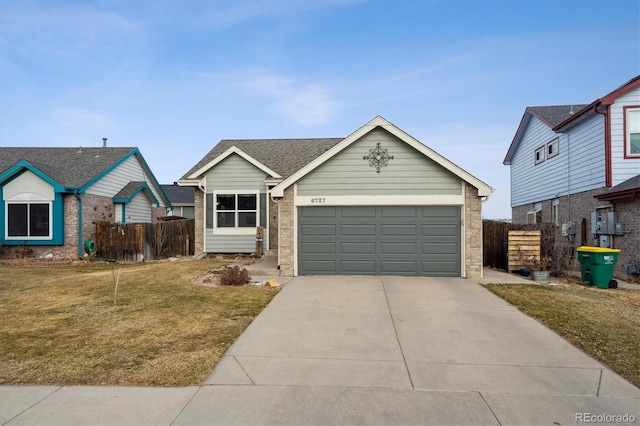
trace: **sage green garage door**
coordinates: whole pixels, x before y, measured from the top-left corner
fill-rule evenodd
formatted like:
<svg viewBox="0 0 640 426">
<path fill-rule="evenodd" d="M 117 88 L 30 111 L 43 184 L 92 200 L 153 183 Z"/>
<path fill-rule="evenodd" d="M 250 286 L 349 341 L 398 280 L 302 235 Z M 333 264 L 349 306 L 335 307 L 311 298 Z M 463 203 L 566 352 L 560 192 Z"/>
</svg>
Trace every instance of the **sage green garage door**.
<svg viewBox="0 0 640 426">
<path fill-rule="evenodd" d="M 298 209 L 298 273 L 302 275 L 333 274 L 447 276 L 461 276 L 461 233 L 460 208 L 451 206 L 377 206 L 352 207 L 302 207 Z"/>
</svg>

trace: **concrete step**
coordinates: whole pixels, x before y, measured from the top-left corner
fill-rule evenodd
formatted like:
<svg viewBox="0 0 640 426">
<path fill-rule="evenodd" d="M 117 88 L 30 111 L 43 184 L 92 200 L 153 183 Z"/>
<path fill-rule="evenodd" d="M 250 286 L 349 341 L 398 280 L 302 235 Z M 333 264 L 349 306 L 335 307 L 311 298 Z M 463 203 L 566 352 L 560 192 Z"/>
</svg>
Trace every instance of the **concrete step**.
<svg viewBox="0 0 640 426">
<path fill-rule="evenodd" d="M 246 267 L 247 270 L 252 277 L 258 276 L 265 277 L 263 276 L 270 277 L 275 277 L 280 276 L 280 270 L 273 268 L 260 268 L 254 269 Z"/>
</svg>

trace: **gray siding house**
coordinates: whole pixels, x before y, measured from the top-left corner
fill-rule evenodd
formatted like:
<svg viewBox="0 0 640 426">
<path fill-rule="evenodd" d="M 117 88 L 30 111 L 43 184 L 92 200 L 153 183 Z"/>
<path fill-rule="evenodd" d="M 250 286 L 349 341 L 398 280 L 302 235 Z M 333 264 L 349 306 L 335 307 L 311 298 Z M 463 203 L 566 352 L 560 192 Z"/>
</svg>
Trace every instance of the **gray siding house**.
<svg viewBox="0 0 640 426">
<path fill-rule="evenodd" d="M 83 247 L 86 241 L 95 237 L 95 221 L 106 221 L 128 223 L 151 222 L 155 217 L 164 216 L 171 205 L 138 148 L 104 147 L 98 148 L 0 148 L 0 244 L 4 256 L 14 256 L 11 247 L 26 245 L 38 256 L 49 255 L 84 257 Z"/>
<path fill-rule="evenodd" d="M 627 190 L 637 184 L 640 173 L 640 76 L 637 76 L 608 94 L 588 104 L 530 107 L 526 109 L 503 163 L 510 166 L 512 219 L 513 223 L 554 223 L 558 228 L 558 241 L 566 241 L 561 247 L 574 249 L 582 244 L 623 249 L 615 270 L 618 275 L 626 274 L 627 265 L 640 265 L 640 202 L 636 192 Z M 613 231 L 603 224 L 613 220 Z M 621 224 L 622 228 L 615 229 L 615 224 Z"/>
<path fill-rule="evenodd" d="M 265 248 L 277 251 L 281 274 L 291 276 L 309 274 L 367 274 L 480 277 L 482 273 L 482 202 L 493 192 L 492 188 L 438 154 L 386 120 L 378 116 L 345 138 L 307 139 L 223 140 L 182 177 L 178 185 L 195 187 L 196 223 L 196 252 L 225 253 L 254 253 L 257 225 L 265 228 Z"/>
</svg>

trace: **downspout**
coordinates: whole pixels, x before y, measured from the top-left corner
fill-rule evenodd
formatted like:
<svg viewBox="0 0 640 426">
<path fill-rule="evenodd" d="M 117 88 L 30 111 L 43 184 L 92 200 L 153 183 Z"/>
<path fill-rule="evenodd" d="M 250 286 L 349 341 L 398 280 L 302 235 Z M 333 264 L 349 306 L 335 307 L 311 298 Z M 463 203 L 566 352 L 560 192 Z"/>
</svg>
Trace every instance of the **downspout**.
<svg viewBox="0 0 640 426">
<path fill-rule="evenodd" d="M 81 259 L 83 258 L 83 248 L 82 241 L 83 227 L 82 204 L 82 198 L 78 194 L 78 188 L 73 188 L 73 194 L 78 201 L 78 258 Z"/>
<path fill-rule="evenodd" d="M 611 142 L 610 127 L 608 109 L 603 112 L 598 109 L 598 105 L 594 105 L 594 112 L 603 116 L 604 118 L 604 127 L 605 169 L 605 186 L 609 188 L 612 184 L 611 151 Z"/>
</svg>

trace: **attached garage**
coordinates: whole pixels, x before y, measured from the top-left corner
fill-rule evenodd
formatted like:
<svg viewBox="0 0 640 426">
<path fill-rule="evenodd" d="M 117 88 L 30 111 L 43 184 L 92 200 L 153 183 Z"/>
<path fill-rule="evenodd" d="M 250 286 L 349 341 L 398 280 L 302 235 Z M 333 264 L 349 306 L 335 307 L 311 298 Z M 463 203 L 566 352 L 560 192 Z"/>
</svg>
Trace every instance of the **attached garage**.
<svg viewBox="0 0 640 426">
<path fill-rule="evenodd" d="M 309 274 L 360 274 L 428 276 L 461 276 L 461 215 L 459 206 L 313 206 L 298 208 L 298 273 L 302 275 Z"/>
</svg>

